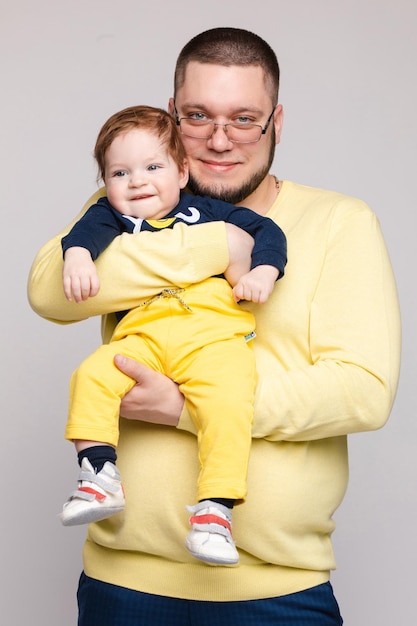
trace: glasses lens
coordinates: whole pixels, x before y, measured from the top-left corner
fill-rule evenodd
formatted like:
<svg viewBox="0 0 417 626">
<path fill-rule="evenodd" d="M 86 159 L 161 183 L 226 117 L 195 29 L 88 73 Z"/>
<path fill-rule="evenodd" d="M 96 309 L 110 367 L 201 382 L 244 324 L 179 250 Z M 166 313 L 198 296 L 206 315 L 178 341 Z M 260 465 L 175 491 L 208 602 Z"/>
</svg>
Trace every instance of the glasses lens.
<svg viewBox="0 0 417 626">
<path fill-rule="evenodd" d="M 190 137 L 203 139 L 207 139 L 212 135 L 214 126 L 213 122 L 209 122 L 194 120 L 193 119 L 181 118 L 180 121 L 180 129 L 182 133 Z"/>
<path fill-rule="evenodd" d="M 259 141 L 262 133 L 262 128 L 260 125 L 250 124 L 241 125 L 229 123 L 224 125 L 219 124 L 218 126 L 222 127 L 226 133 L 229 140 L 238 143 L 250 143 Z M 212 136 L 216 125 L 213 121 L 202 121 L 185 118 L 180 118 L 180 129 L 183 134 L 190 137 L 200 139 L 207 139 Z"/>
<path fill-rule="evenodd" d="M 260 139 L 262 131 L 262 127 L 258 125 L 252 124 L 241 125 L 231 124 L 227 124 L 227 134 L 229 138 L 232 142 L 243 143 L 249 143 L 256 142 Z"/>
</svg>

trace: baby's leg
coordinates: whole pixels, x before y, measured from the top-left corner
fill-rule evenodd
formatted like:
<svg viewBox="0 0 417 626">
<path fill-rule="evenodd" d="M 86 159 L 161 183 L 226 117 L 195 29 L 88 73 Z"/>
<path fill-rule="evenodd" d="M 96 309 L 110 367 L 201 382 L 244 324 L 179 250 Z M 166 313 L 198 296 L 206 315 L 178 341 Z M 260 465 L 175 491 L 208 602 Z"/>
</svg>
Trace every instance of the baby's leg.
<svg viewBox="0 0 417 626">
<path fill-rule="evenodd" d="M 155 359 L 147 343 L 140 337 L 131 335 L 122 340 L 101 347 L 86 359 L 74 373 L 71 382 L 70 405 L 66 434 L 67 438 L 74 441 L 81 469 L 78 480 L 78 488 L 70 496 L 64 506 L 60 517 L 63 525 L 74 525 L 95 522 L 107 518 L 124 509 L 124 494 L 119 472 L 116 466 L 116 447 L 118 440 L 118 430 L 120 399 L 132 388 L 136 382 L 118 370 L 114 364 L 114 356 L 118 353 L 141 360 L 150 366 L 155 365 Z"/>
<path fill-rule="evenodd" d="M 205 346 L 196 357 L 189 370 L 190 380 L 180 387 L 191 406 L 193 418 L 198 429 L 198 442 L 200 469 L 198 484 L 198 504 L 188 508 L 193 514 L 190 520 L 191 528 L 186 539 L 186 547 L 197 559 L 219 565 L 236 565 L 239 557 L 232 535 L 232 509 L 235 500 L 243 500 L 246 495 L 246 480 L 251 440 L 251 430 L 256 373 L 253 352 L 241 336 L 232 339 Z"/>
</svg>

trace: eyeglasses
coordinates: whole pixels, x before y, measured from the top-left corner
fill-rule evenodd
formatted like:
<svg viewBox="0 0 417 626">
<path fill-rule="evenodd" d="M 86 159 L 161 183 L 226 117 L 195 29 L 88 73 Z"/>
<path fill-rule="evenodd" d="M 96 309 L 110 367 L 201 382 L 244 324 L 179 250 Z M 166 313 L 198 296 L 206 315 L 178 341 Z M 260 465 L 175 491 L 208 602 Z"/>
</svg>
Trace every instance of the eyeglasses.
<svg viewBox="0 0 417 626">
<path fill-rule="evenodd" d="M 209 119 L 200 120 L 189 117 L 179 117 L 178 113 L 174 104 L 174 113 L 177 126 L 179 126 L 181 134 L 191 138 L 208 140 L 213 136 L 216 127 L 222 126 L 229 141 L 236 143 L 254 143 L 259 141 L 266 132 L 271 122 L 275 109 L 273 109 L 264 127 L 258 124 L 229 122 L 225 124 L 217 123 Z"/>
</svg>

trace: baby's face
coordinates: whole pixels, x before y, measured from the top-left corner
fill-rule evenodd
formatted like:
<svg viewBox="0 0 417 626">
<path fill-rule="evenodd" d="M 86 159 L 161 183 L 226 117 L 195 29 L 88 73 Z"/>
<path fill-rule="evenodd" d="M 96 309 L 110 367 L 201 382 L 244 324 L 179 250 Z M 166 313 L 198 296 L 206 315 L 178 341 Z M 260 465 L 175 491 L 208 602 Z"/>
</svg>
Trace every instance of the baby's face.
<svg viewBox="0 0 417 626">
<path fill-rule="evenodd" d="M 187 184 L 188 176 L 188 170 L 186 166 L 181 170 L 168 152 L 167 147 L 157 136 L 149 131 L 141 129 L 132 129 L 115 137 L 105 154 L 105 173 L 104 180 L 107 190 L 107 196 L 112 206 L 121 214 L 144 219 L 161 219 L 178 204 L 181 189 Z"/>
</svg>

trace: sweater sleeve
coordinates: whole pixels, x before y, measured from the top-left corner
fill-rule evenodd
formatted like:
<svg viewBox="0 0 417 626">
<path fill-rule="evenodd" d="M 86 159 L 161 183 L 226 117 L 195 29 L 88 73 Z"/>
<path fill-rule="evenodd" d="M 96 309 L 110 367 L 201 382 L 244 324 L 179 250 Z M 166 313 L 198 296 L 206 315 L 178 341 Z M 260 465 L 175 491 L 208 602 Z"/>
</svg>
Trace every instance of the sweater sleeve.
<svg viewBox="0 0 417 626">
<path fill-rule="evenodd" d="M 299 359 L 284 368 L 281 363 L 271 361 L 260 371 L 255 406 L 256 416 L 253 435 L 275 441 L 302 441 L 322 439 L 378 429 L 387 421 L 394 401 L 399 377 L 401 336 L 400 317 L 396 286 L 390 261 L 377 218 L 370 210 L 336 213 L 329 230 L 326 251 L 310 305 L 306 355 L 302 364 Z M 281 338 L 281 349 L 288 355 L 288 347 L 294 351 L 294 346 L 287 346 L 284 334 Z"/>
<path fill-rule="evenodd" d="M 241 228 L 251 235 L 254 239 L 254 245 L 252 253 L 251 269 L 260 265 L 271 265 L 275 267 L 279 270 L 279 279 L 284 276 L 285 266 L 287 262 L 287 245 L 286 238 L 282 230 L 272 219 L 262 216 L 247 208 L 243 207 L 234 207 L 229 213 L 227 221 Z"/>
<path fill-rule="evenodd" d="M 157 233 L 141 232 L 136 234 L 124 233 L 116 238 L 98 258 L 96 264 L 100 279 L 101 287 L 98 296 L 78 304 L 66 300 L 62 285 L 62 269 L 63 265 L 61 240 L 92 204 L 105 194 L 105 190 L 100 190 L 90 198 L 79 215 L 71 224 L 42 247 L 35 258 L 30 271 L 28 282 L 28 299 L 33 310 L 41 316 L 54 322 L 65 323 L 80 321 L 89 317 L 129 309 L 163 289 L 175 286 L 183 287 L 211 276 L 223 273 L 229 262 L 225 224 L 220 222 L 189 226 L 180 223 L 172 229 L 164 229 Z"/>
<path fill-rule="evenodd" d="M 133 233 L 133 224 L 121 215 L 111 206 L 106 198 L 100 198 L 97 203 L 92 205 L 76 223 L 67 235 L 63 237 L 61 242 L 62 246 L 63 256 L 65 256 L 66 250 L 72 247 L 82 247 L 87 249 L 91 254 L 93 261 L 100 255 L 115 238 L 124 232 Z"/>
<path fill-rule="evenodd" d="M 287 243 L 285 234 L 279 226 L 271 219 L 257 213 L 249 208 L 242 206 L 235 206 L 223 201 L 205 198 L 204 201 L 210 208 L 213 220 L 223 220 L 236 226 L 242 229 L 254 238 L 254 246 L 252 252 L 251 269 L 260 265 L 270 265 L 276 267 L 279 271 L 279 279 L 283 277 L 287 260 Z"/>
</svg>

